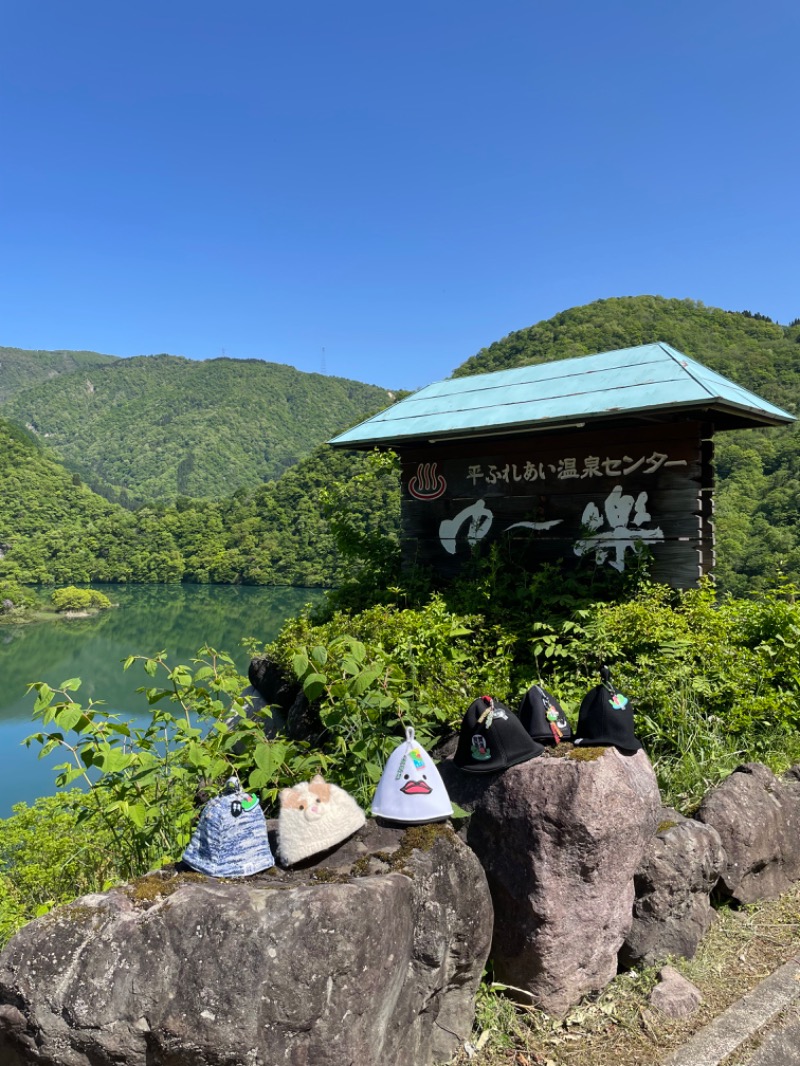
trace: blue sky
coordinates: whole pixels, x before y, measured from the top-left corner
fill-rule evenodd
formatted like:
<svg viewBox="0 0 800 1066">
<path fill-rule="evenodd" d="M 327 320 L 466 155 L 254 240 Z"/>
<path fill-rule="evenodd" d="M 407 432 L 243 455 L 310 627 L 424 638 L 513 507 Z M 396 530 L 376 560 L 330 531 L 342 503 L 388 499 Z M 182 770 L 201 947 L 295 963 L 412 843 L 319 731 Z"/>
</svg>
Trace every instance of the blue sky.
<svg viewBox="0 0 800 1066">
<path fill-rule="evenodd" d="M 487 343 L 565 309 L 603 297 L 652 293 L 763 313 L 785 324 L 800 315 L 800 7 L 795 0 L 642 2 L 638 0 L 438 0 L 307 2 L 145 0 L 132 4 L 75 0 L 6 0 L 0 18 L 0 346 L 93 349 L 121 356 L 165 352 L 196 358 L 256 357 L 391 387 L 416 388 L 442 378 Z"/>
</svg>

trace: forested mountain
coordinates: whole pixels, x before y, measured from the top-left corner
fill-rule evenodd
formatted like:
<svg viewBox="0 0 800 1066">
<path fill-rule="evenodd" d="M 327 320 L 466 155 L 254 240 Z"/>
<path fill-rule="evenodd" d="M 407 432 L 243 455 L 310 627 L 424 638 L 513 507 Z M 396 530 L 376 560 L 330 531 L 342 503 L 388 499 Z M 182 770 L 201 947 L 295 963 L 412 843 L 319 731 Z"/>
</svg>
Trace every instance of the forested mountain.
<svg viewBox="0 0 800 1066">
<path fill-rule="evenodd" d="M 655 295 L 606 299 L 567 310 L 528 328 L 513 332 L 480 351 L 454 371 L 454 378 L 663 341 L 784 408 L 800 402 L 800 318 L 790 326 L 782 326 L 757 313 L 724 311 L 689 300 L 666 299 Z"/>
<path fill-rule="evenodd" d="M 118 463 L 140 457 L 149 472 L 139 488 L 174 501 L 168 504 L 153 499 L 131 512 L 94 495 L 37 443 L 47 430 L 38 424 L 39 438 L 0 421 L 0 578 L 23 582 L 180 581 L 313 585 L 335 583 L 341 576 L 340 562 L 322 505 L 325 492 L 351 486 L 346 506 L 361 527 L 397 535 L 400 485 L 389 471 L 358 485 L 367 458 L 322 447 L 307 455 L 313 443 L 368 414 L 388 399 L 383 390 L 273 366 L 228 360 L 194 364 L 171 357 L 147 357 L 61 376 L 54 391 L 49 384 L 25 393 L 33 417 L 53 416 L 34 414 L 37 393 L 66 390 L 73 399 L 61 411 L 87 449 L 98 449 L 101 433 L 80 435 L 81 416 L 117 424 Z M 454 373 L 463 375 L 663 340 L 788 410 L 800 410 L 800 321 L 785 328 L 750 312 L 727 312 L 689 301 L 639 297 L 606 300 L 575 308 L 509 336 L 476 354 Z M 779 571 L 800 585 L 800 436 L 797 426 L 717 434 L 717 577 L 721 588 L 741 594 L 773 581 Z M 265 450 L 257 454 L 262 437 L 270 442 L 271 454 L 289 462 L 288 441 L 308 456 L 275 479 L 266 474 Z M 211 499 L 191 499 L 187 489 L 203 487 L 192 476 L 208 462 L 239 474 L 217 473 Z M 348 397 L 352 414 L 322 431 L 331 396 Z M 195 436 L 194 468 L 177 458 L 184 432 Z M 258 420 L 267 406 L 275 413 L 269 425 Z M 286 387 L 271 394 L 265 382 L 278 380 Z M 165 481 L 157 477 L 162 465 L 172 471 Z M 228 422 L 247 438 L 249 453 Z M 296 441 L 297 427 L 304 427 L 305 441 Z M 2 411 L 19 410 L 11 400 Z"/>
<path fill-rule="evenodd" d="M 335 583 L 341 576 L 340 561 L 321 501 L 324 491 L 347 484 L 355 521 L 365 528 L 377 523 L 388 532 L 396 527 L 399 517 L 399 484 L 391 475 L 375 478 L 360 492 L 357 477 L 365 459 L 323 447 L 276 480 L 220 501 L 179 499 L 176 506 L 144 506 L 133 512 L 92 493 L 28 432 L 0 418 L 0 600 L 13 595 L 12 584 L 64 584 L 98 582 L 169 582 L 232 583 L 313 586 Z"/>
<path fill-rule="evenodd" d="M 115 362 L 117 357 L 86 351 L 34 351 L 0 346 L 0 403 L 16 393 L 37 384 L 74 371 L 85 371 Z"/>
<path fill-rule="evenodd" d="M 2 404 L 2 414 L 45 440 L 65 465 L 105 497 L 128 506 L 173 500 L 179 496 L 220 498 L 278 477 L 321 442 L 391 402 L 393 397 L 383 389 L 346 379 L 304 373 L 285 365 L 252 360 L 219 359 L 199 362 L 163 355 L 114 360 L 102 365 L 88 366 L 20 391 Z"/>
</svg>

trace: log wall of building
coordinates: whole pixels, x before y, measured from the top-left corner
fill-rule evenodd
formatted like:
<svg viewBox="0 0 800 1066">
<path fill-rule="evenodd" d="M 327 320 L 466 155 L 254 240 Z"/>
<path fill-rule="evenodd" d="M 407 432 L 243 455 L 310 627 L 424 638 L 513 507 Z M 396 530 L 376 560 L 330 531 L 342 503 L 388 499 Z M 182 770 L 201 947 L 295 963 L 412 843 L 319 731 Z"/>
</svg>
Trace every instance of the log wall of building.
<svg viewBox="0 0 800 1066">
<path fill-rule="evenodd" d="M 477 545 L 487 546 L 500 538 L 508 541 L 529 567 L 560 560 L 568 565 L 587 555 L 599 564 L 623 570 L 630 565 L 636 544 L 646 544 L 653 553 L 652 578 L 679 588 L 691 587 L 713 566 L 712 427 L 702 422 L 687 422 L 535 434 L 514 438 L 485 438 L 411 445 L 398 450 L 402 461 L 402 533 L 404 557 L 449 575 L 457 574 Z"/>
</svg>

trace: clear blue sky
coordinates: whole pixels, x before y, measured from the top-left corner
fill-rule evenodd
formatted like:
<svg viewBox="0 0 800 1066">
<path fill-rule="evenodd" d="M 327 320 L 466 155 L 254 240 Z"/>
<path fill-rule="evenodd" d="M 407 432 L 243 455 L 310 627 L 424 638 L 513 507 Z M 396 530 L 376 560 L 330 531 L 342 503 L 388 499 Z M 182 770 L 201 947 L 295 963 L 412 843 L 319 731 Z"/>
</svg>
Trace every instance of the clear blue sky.
<svg viewBox="0 0 800 1066">
<path fill-rule="evenodd" d="M 763 313 L 783 323 L 800 316 L 800 11 L 797 0 L 647 0 L 421 0 L 160 1 L 5 0 L 0 22 L 0 346 L 95 349 L 117 355 L 168 352 L 194 358 L 259 357 L 337 376 L 410 389 L 442 378 L 484 345 L 564 309 L 603 297 L 652 293 Z"/>
</svg>

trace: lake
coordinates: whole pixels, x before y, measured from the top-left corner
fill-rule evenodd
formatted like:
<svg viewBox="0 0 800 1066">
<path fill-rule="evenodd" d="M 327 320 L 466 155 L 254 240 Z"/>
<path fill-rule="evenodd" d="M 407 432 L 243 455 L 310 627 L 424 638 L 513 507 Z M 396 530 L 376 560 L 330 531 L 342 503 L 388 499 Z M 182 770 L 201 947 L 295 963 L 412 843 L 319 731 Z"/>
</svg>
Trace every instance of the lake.
<svg viewBox="0 0 800 1066">
<path fill-rule="evenodd" d="M 86 619 L 66 619 L 55 622 L 0 626 L 0 818 L 9 816 L 13 804 L 56 792 L 52 765 L 65 761 L 62 753 L 39 761 L 39 745 L 27 748 L 20 742 L 40 726 L 31 718 L 35 694 L 25 695 L 29 683 L 42 680 L 54 687 L 70 677 L 81 677 L 83 684 L 74 696 L 78 702 L 101 699 L 107 707 L 131 717 L 144 713 L 148 703 L 135 689 L 151 682 L 138 663 L 123 673 L 122 663 L 130 654 L 150 656 L 166 649 L 170 664 L 189 663 L 204 644 L 229 654 L 245 676 L 249 657 L 241 642 L 250 637 L 265 643 L 275 638 L 284 620 L 298 612 L 306 602 L 318 602 L 323 592 L 313 589 L 193 585 L 97 586 L 117 607 Z"/>
</svg>

